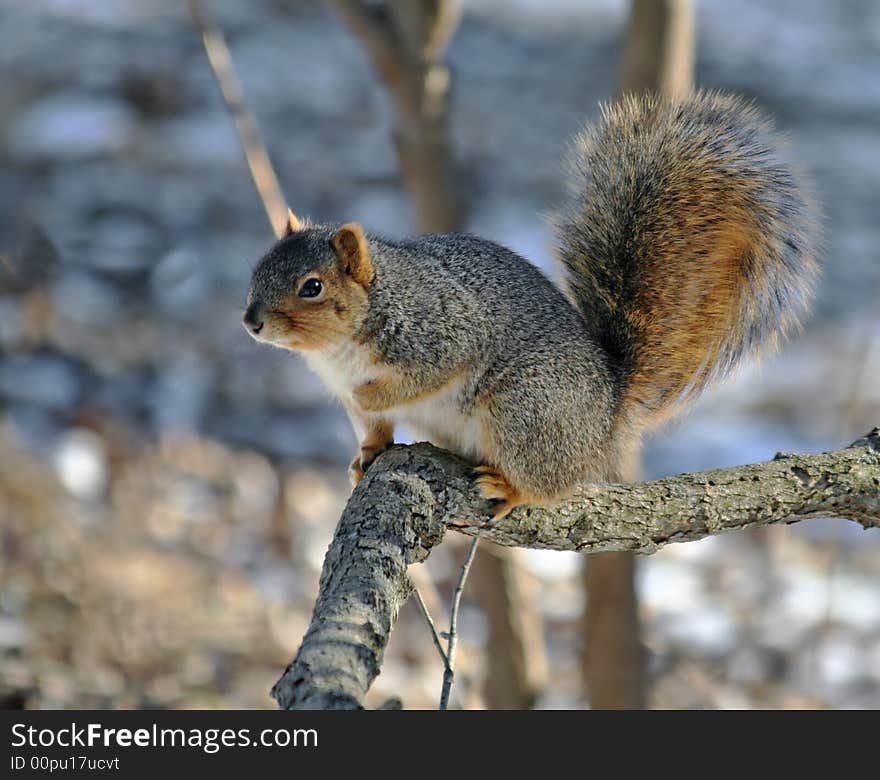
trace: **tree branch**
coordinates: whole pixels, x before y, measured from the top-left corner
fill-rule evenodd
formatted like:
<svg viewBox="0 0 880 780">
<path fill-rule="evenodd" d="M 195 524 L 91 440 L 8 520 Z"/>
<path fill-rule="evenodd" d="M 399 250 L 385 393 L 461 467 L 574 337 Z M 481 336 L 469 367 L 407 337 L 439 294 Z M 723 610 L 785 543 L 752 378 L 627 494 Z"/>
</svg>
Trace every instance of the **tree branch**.
<svg viewBox="0 0 880 780">
<path fill-rule="evenodd" d="M 200 0 L 188 0 L 188 7 L 193 24 L 201 39 L 214 76 L 222 95 L 225 105 L 233 120 L 254 183 L 276 237 L 281 239 L 288 221 L 288 208 L 253 114 L 248 109 L 244 101 L 243 91 L 234 69 L 229 49 L 222 31 L 207 15 Z"/>
<path fill-rule="evenodd" d="M 453 232 L 462 228 L 462 198 L 457 182 L 458 171 L 451 148 L 448 107 L 451 87 L 450 72 L 442 57 L 460 19 L 460 0 L 392 0 L 379 4 L 366 3 L 362 0 L 327 0 L 349 30 L 361 43 L 379 77 L 391 96 L 395 110 L 393 137 L 405 185 L 417 208 L 420 232 Z"/>
<path fill-rule="evenodd" d="M 387 9 L 382 6 L 369 6 L 358 0 L 327 0 L 329 4 L 348 27 L 352 34 L 360 40 L 382 80 L 394 90 L 404 90 L 405 70 L 400 65 L 398 52 L 401 48 L 401 44 L 397 37 Z"/>
<path fill-rule="evenodd" d="M 489 504 L 474 490 L 470 464 L 427 444 L 393 447 L 375 461 L 347 504 L 324 563 L 314 615 L 297 656 L 272 691 L 282 708 L 360 708 L 370 684 L 379 672 L 390 630 L 412 587 L 405 566 L 423 560 L 442 539 L 446 527 L 506 545 L 589 552 L 627 550 L 650 553 L 669 543 L 694 540 L 729 530 L 796 521 L 815 516 L 836 516 L 859 522 L 864 528 L 880 528 L 880 428 L 845 449 L 826 454 L 778 455 L 773 461 L 683 475 L 639 484 L 589 486 L 554 508 L 521 508 L 502 520 L 491 521 Z"/>
<path fill-rule="evenodd" d="M 454 672 L 458 631 L 458 617 L 461 599 L 466 580 L 476 552 L 480 537 L 474 537 L 469 548 L 459 576 L 452 600 L 446 657 L 441 693 L 439 709 L 445 711 L 448 707 L 449 698 L 454 680 Z"/>
</svg>

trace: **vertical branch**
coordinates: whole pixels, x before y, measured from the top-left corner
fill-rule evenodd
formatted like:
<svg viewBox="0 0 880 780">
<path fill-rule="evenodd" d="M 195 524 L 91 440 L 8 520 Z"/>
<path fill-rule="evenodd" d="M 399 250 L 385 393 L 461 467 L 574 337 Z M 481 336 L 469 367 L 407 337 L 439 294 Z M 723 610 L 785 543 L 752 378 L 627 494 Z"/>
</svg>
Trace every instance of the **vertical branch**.
<svg viewBox="0 0 880 780">
<path fill-rule="evenodd" d="M 644 650 L 641 640 L 638 599 L 635 585 L 636 561 L 634 554 L 629 552 L 606 552 L 588 556 L 584 564 L 582 579 L 586 595 L 586 602 L 582 620 L 583 647 L 581 665 L 584 692 L 592 709 L 643 709 L 646 705 L 646 679 Z M 633 451 L 618 476 L 620 482 L 637 482 L 640 475 L 639 453 Z"/>
<path fill-rule="evenodd" d="M 655 91 L 674 97 L 682 97 L 692 90 L 695 49 L 694 32 L 694 12 L 692 0 L 633 0 L 622 64 L 621 93 Z"/>
<path fill-rule="evenodd" d="M 583 571 L 583 583 L 587 596 L 582 625 L 584 639 L 581 666 L 585 693 L 594 709 L 633 709 L 646 707 L 646 679 L 644 649 L 641 642 L 637 594 L 635 584 L 636 562 L 632 552 L 614 552 L 589 556 Z M 626 36 L 619 93 L 654 91 L 674 97 L 682 97 L 692 90 L 694 53 L 694 14 L 691 0 L 633 0 Z M 640 471 L 639 453 L 635 452 L 618 477 L 623 481 L 638 481 Z"/>
<path fill-rule="evenodd" d="M 486 677 L 483 686 L 483 694 L 486 705 L 494 709 L 530 709 L 546 683 L 547 663 L 544 647 L 543 622 L 538 606 L 537 581 L 521 562 L 519 551 L 506 549 L 496 546 L 485 546 L 480 549 L 479 560 L 472 577 L 479 602 L 486 615 L 488 626 Z"/>
<path fill-rule="evenodd" d="M 583 578 L 588 600 L 584 616 L 584 654 L 582 660 L 582 673 L 591 709 L 640 709 L 646 706 L 646 690 L 644 650 L 641 641 L 635 578 L 636 558 L 631 552 L 608 552 L 590 555 L 585 565 Z"/>
<path fill-rule="evenodd" d="M 427 605 L 418 588 L 413 587 L 413 596 L 429 628 L 435 648 L 437 650 L 444 665 L 444 671 L 449 665 L 447 653 L 442 646 L 441 640 Z"/>
<path fill-rule="evenodd" d="M 450 232 L 460 229 L 463 220 L 462 195 L 458 186 L 458 171 L 451 144 L 448 107 L 451 81 L 449 69 L 443 60 L 448 43 L 458 24 L 460 5 L 458 0 L 394 0 L 383 5 L 368 5 L 357 0 L 328 0 L 332 6 L 364 47 L 378 75 L 391 95 L 395 111 L 393 138 L 405 187 L 417 209 L 420 232 Z"/>
<path fill-rule="evenodd" d="M 248 167 L 274 233 L 279 238 L 283 235 L 288 218 L 287 205 L 255 120 L 244 102 L 242 89 L 232 64 L 231 55 L 222 32 L 206 14 L 200 0 L 188 0 L 188 7 L 193 24 L 201 39 L 215 78 L 228 110 L 232 116 Z"/>
<path fill-rule="evenodd" d="M 418 210 L 420 232 L 448 232 L 461 229 L 464 215 L 458 168 L 453 151 L 449 123 L 449 104 L 452 80 L 450 69 L 444 61 L 445 52 L 460 19 L 460 0 L 392 0 L 390 6 L 404 63 L 405 85 L 397 101 L 400 107 L 394 130 L 394 142 L 406 187 Z"/>
</svg>

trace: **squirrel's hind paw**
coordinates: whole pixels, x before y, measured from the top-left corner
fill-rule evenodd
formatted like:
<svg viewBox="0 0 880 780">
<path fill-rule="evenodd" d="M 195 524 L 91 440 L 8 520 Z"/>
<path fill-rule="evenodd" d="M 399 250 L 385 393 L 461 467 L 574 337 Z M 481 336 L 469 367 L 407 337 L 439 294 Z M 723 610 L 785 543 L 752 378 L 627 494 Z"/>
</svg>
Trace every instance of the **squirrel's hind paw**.
<svg viewBox="0 0 880 780">
<path fill-rule="evenodd" d="M 482 496 L 487 499 L 497 502 L 492 511 L 494 520 L 501 519 L 517 507 L 527 502 L 520 492 L 513 487 L 502 473 L 492 466 L 484 465 L 475 468 L 473 472 L 476 476 L 475 482 Z"/>
</svg>

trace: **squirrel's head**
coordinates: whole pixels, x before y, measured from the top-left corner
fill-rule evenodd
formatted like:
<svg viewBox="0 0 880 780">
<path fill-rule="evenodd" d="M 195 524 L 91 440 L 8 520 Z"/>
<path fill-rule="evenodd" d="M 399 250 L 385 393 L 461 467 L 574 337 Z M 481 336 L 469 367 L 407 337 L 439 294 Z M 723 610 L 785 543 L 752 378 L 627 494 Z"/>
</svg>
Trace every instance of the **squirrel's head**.
<svg viewBox="0 0 880 780">
<path fill-rule="evenodd" d="M 243 319 L 244 328 L 256 340 L 292 350 L 312 350 L 330 347 L 355 333 L 367 313 L 367 295 L 374 273 L 366 238 L 360 224 L 348 223 L 338 228 L 300 226 L 292 218 L 284 235 L 260 261 L 254 270 L 247 298 L 247 309 Z"/>
</svg>

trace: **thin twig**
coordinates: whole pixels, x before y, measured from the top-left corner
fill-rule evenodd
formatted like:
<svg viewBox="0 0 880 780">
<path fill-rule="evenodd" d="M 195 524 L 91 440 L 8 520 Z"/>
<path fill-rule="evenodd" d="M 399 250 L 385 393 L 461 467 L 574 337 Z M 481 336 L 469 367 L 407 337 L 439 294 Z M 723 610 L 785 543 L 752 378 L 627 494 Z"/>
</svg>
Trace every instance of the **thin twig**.
<svg viewBox="0 0 880 780">
<path fill-rule="evenodd" d="M 244 103 L 242 87 L 235 73 L 230 52 L 222 32 L 205 13 L 201 0 L 188 0 L 189 11 L 194 26 L 201 37 L 213 74 L 222 94 L 227 108 L 233 119 L 246 160 L 255 185 L 276 237 L 282 237 L 288 221 L 288 207 L 253 115 Z"/>
<path fill-rule="evenodd" d="M 449 664 L 447 655 L 442 646 L 441 640 L 427 606 L 418 589 L 414 587 L 413 594 L 425 620 L 430 629 L 434 644 L 444 664 L 444 671 L 448 668 Z"/>
<path fill-rule="evenodd" d="M 419 564 L 414 564 L 408 567 L 408 573 L 414 585 L 420 592 L 429 610 L 432 614 L 441 614 L 444 610 L 443 600 L 426 566 Z"/>
<path fill-rule="evenodd" d="M 450 628 L 448 634 L 448 643 L 446 655 L 447 661 L 444 673 L 439 710 L 448 710 L 449 695 L 454 681 L 454 668 L 457 643 L 457 629 L 458 615 L 462 593 L 480 538 L 475 536 L 469 548 L 453 595 L 450 619 Z"/>
<path fill-rule="evenodd" d="M 445 668 L 447 661 L 445 650 L 443 650 L 440 638 L 430 614 L 440 614 L 444 611 L 442 599 L 427 568 L 420 564 L 414 564 L 408 567 L 408 573 L 418 600 L 418 604 L 433 635 L 434 643 L 439 652 Z"/>
</svg>

